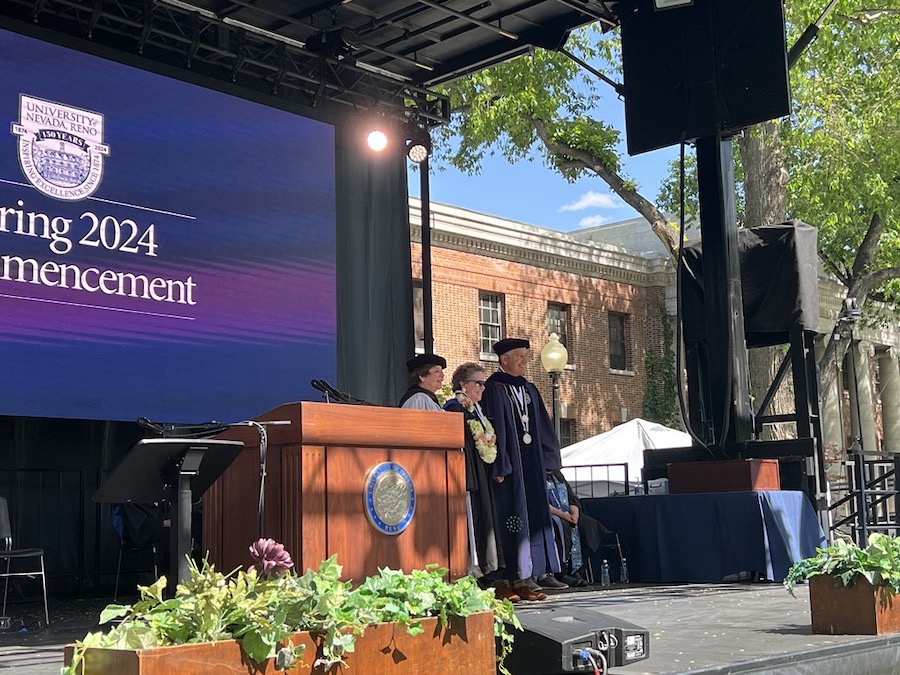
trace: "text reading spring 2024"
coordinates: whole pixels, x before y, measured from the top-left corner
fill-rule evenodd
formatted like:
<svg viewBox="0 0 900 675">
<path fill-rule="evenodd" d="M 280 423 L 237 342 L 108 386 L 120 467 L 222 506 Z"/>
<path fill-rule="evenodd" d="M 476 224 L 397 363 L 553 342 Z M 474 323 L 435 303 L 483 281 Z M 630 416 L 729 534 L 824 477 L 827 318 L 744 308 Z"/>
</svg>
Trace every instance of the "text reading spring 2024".
<svg viewBox="0 0 900 675">
<path fill-rule="evenodd" d="M 58 255 L 67 255 L 76 244 L 87 247 L 153 257 L 157 256 L 157 249 L 155 225 L 141 226 L 131 219 L 118 219 L 112 216 L 101 216 L 89 211 L 83 212 L 77 221 L 70 218 L 25 210 L 23 201 L 19 199 L 16 204 L 19 208 L 0 206 L 0 233 L 43 239 L 47 241 L 49 250 Z M 191 276 L 181 279 L 169 279 L 76 264 L 68 264 L 15 255 L 0 255 L 0 280 L 71 289 L 91 293 L 100 293 L 159 302 L 195 305 L 194 294 L 196 284 Z M 80 237 L 74 236 L 72 230 L 76 223 L 84 230 Z"/>
</svg>

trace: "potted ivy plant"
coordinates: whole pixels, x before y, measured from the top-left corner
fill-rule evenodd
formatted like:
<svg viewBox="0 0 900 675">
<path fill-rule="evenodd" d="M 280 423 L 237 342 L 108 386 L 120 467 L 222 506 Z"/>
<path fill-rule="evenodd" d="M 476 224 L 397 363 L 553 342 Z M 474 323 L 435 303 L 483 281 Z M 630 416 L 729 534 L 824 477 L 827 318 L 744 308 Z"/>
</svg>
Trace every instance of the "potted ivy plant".
<svg viewBox="0 0 900 675">
<path fill-rule="evenodd" d="M 399 673 L 435 672 L 465 665 L 465 672 L 482 673 L 507 672 L 503 664 L 513 639 L 509 626 L 521 629 L 510 601 L 496 599 L 491 590 L 482 590 L 471 576 L 447 582 L 446 570 L 433 566 L 407 574 L 385 568 L 355 588 L 340 579 L 341 569 L 334 556 L 322 562 L 319 569 L 297 575 L 290 556 L 281 544 L 262 538 L 249 548 L 255 565 L 223 574 L 205 559 L 199 565 L 191 561 L 189 578 L 178 585 L 174 597 L 165 599 L 166 577 L 149 586 L 139 587 L 140 599 L 134 605 L 110 605 L 101 613 L 100 624 L 115 623 L 110 630 L 94 632 L 67 648 L 62 675 L 90 675 L 114 672 L 120 675 L 243 673 L 333 673 L 350 664 L 354 675 L 390 670 Z"/>
<path fill-rule="evenodd" d="M 900 602 L 896 601 L 900 586 L 900 537 L 891 537 L 877 532 L 869 536 L 867 547 L 861 548 L 852 542 L 840 540 L 825 548 L 818 548 L 816 555 L 797 562 L 790 569 L 783 582 L 784 586 L 793 596 L 795 584 L 808 580 L 813 634 L 879 634 L 900 632 Z"/>
</svg>

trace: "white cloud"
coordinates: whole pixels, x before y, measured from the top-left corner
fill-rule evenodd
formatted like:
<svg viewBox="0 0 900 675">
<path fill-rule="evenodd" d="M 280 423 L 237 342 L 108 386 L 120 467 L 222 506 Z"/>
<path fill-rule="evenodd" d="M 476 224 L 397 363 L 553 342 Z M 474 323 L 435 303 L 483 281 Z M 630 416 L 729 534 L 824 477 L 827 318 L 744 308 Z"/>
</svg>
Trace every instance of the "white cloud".
<svg viewBox="0 0 900 675">
<path fill-rule="evenodd" d="M 610 221 L 610 219 L 604 216 L 600 215 L 595 215 L 591 216 L 587 216 L 579 221 L 579 227 L 584 228 L 595 227 L 601 225 Z"/>
<path fill-rule="evenodd" d="M 560 207 L 559 211 L 577 211 L 589 208 L 621 208 L 624 204 L 617 196 L 605 193 L 601 193 L 590 191 L 581 196 L 578 200 Z"/>
</svg>

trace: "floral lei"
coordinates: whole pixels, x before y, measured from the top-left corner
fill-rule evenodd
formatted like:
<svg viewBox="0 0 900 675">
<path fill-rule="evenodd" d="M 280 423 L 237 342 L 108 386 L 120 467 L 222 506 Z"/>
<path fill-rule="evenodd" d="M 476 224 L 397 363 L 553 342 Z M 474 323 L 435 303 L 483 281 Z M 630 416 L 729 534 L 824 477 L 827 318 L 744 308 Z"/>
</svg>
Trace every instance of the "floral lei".
<svg viewBox="0 0 900 675">
<path fill-rule="evenodd" d="M 485 418 L 483 425 L 481 420 L 477 415 L 472 419 L 467 420 L 467 424 L 474 440 L 476 448 L 481 458 L 484 462 L 489 464 L 495 461 L 497 453 L 497 441 L 495 431 L 489 420 Z M 456 393 L 456 398 L 470 413 L 474 413 L 475 409 L 475 404 L 462 390 Z"/>
</svg>

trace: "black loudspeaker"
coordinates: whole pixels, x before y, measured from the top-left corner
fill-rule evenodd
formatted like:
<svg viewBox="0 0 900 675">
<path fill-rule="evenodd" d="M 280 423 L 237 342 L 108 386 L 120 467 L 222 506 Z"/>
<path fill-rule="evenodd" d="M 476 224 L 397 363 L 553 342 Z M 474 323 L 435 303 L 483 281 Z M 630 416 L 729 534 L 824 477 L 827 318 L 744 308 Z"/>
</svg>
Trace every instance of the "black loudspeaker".
<svg viewBox="0 0 900 675">
<path fill-rule="evenodd" d="M 691 5 L 654 9 L 659 0 L 623 0 L 618 4 L 622 35 L 623 77 L 628 152 L 632 155 L 702 137 L 735 131 L 756 123 L 784 116 L 790 112 L 784 18 L 782 0 L 695 0 Z"/>
<path fill-rule="evenodd" d="M 589 608 L 578 607 L 518 610 L 517 615 L 525 632 L 513 631 L 515 637 L 512 652 L 506 659 L 506 667 L 515 675 L 555 675 L 574 672 L 595 672 L 590 662 L 579 654 L 584 649 L 602 652 L 609 668 L 628 665 L 649 657 L 649 632 L 643 628 Z"/>
</svg>

